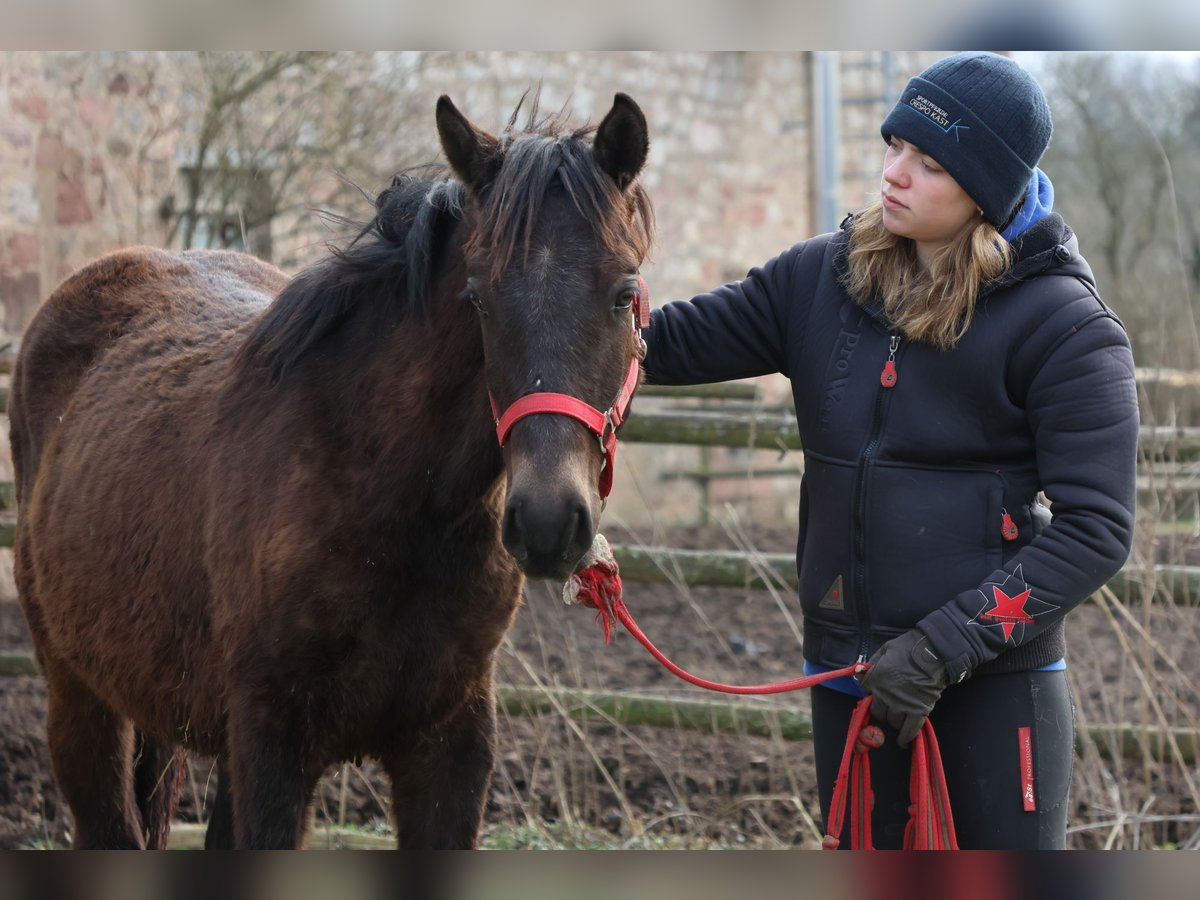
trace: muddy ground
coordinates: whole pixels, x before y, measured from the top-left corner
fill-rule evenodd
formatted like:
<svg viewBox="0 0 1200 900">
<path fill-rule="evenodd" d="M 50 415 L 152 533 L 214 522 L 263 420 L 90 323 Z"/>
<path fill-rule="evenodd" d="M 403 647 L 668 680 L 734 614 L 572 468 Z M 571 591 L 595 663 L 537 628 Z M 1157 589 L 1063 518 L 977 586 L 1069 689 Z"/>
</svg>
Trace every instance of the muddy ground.
<svg viewBox="0 0 1200 900">
<path fill-rule="evenodd" d="M 598 837 L 618 846 L 640 831 L 688 846 L 816 846 L 819 817 L 810 746 L 775 739 L 612 724 L 601 720 L 576 725 L 555 714 L 534 718 L 501 715 L 499 760 L 485 814 L 489 835 L 551 831 L 567 843 Z M 1153 721 L 1157 714 L 1144 686 L 1147 677 L 1168 721 L 1194 727 L 1200 610 L 1134 609 L 1134 619 L 1115 627 L 1091 604 L 1072 615 L 1071 675 L 1082 722 Z M 799 674 L 800 656 L 791 618 L 799 615 L 793 598 L 761 591 L 627 584 L 626 600 L 646 632 L 683 665 L 711 678 L 756 683 Z M 535 584 L 500 655 L 500 682 L 516 685 L 552 685 L 694 697 L 707 696 L 677 681 L 624 633 L 606 648 L 590 612 L 562 606 L 549 586 Z M 1196 782 L 1196 767 L 1142 760 L 1113 765 L 1088 752 L 1077 770 L 1071 841 L 1076 847 L 1187 843 L 1197 831 L 1195 803 L 1184 772 Z M 71 821 L 55 787 L 44 735 L 46 691 L 38 678 L 0 678 L 0 849 L 66 843 Z M 369 760 L 326 775 L 316 807 L 316 823 L 339 822 L 382 832 L 387 824 L 387 786 Z M 180 821 L 202 821 L 213 792 L 211 762 L 196 759 L 180 803 Z M 0 598 L 0 651 L 29 650 L 28 634 L 14 598 Z M 637 537 L 680 547 L 731 547 L 734 541 L 718 527 Z M 760 551 L 790 550 L 794 537 L 788 530 L 760 529 L 748 537 Z M 1107 826 L 1100 823 L 1139 811 L 1169 819 L 1152 825 Z M 787 696 L 786 705 L 805 709 L 804 693 Z M 630 537 L 609 529 L 614 540 Z"/>
</svg>

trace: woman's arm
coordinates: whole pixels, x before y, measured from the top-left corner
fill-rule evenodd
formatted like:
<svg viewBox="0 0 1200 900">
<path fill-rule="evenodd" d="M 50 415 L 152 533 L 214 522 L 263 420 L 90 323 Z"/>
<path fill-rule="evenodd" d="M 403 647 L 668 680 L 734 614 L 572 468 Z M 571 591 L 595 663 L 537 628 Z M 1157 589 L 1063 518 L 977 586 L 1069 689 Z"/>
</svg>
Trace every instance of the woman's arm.
<svg viewBox="0 0 1200 900">
<path fill-rule="evenodd" d="M 789 345 L 798 338 L 798 330 L 822 262 L 824 241 L 814 240 L 798 244 L 749 273 L 744 280 L 725 285 L 686 301 L 672 301 L 653 313 L 651 326 L 644 334 L 648 347 L 645 363 L 648 382 L 660 384 L 694 384 L 738 379 L 785 371 Z"/>
<path fill-rule="evenodd" d="M 1129 556 L 1134 530 L 1139 419 L 1132 354 L 1126 333 L 1115 316 L 1090 302 L 1091 312 L 1065 331 L 1037 368 L 1026 394 L 1027 417 L 1035 438 L 1037 463 L 1043 491 L 1052 503 L 1053 522 L 1039 535 L 976 588 L 963 592 L 918 624 L 944 660 L 952 680 L 960 680 L 983 663 L 1031 639 L 1062 618 L 1115 575 Z"/>
</svg>

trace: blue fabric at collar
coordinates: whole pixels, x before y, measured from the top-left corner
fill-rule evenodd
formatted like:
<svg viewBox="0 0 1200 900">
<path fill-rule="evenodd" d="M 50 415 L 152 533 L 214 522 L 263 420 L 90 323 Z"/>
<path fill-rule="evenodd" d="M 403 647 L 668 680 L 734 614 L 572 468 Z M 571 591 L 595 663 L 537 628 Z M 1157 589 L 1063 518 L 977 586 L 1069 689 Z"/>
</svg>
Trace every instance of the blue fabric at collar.
<svg viewBox="0 0 1200 900">
<path fill-rule="evenodd" d="M 847 675 L 825 682 L 820 686 L 833 689 L 859 698 L 866 696 L 855 677 Z M 831 671 L 830 667 L 804 660 L 803 672 L 806 677 Z"/>
<path fill-rule="evenodd" d="M 1033 176 L 1030 180 L 1022 206 L 1013 220 L 1002 233 L 1005 240 L 1011 242 L 1022 234 L 1052 211 L 1054 196 L 1053 184 L 1043 171 L 1035 167 Z"/>
</svg>

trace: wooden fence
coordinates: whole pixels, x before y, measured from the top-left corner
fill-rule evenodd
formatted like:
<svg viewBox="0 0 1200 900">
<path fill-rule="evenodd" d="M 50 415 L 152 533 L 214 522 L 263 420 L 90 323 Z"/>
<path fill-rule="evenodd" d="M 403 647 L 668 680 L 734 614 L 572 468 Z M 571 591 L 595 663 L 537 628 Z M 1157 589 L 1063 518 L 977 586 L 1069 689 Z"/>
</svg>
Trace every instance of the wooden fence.
<svg viewBox="0 0 1200 900">
<path fill-rule="evenodd" d="M 748 700 L 670 699 L 579 690 L 500 686 L 497 704 L 513 715 L 563 714 L 573 718 L 593 718 L 600 713 L 627 723 L 804 740 L 811 738 L 811 722 L 803 711 Z M 645 395 L 676 403 L 701 402 L 708 408 L 640 408 L 621 433 L 625 441 L 796 452 L 802 448 L 794 415 L 786 410 L 764 408 L 753 385 L 734 383 L 668 389 L 644 388 Z M 775 588 L 796 589 L 795 557 L 789 553 L 702 551 L 617 544 L 613 548 L 626 581 L 756 589 Z M 1200 733 L 1189 729 L 1159 729 L 1116 724 L 1092 727 L 1086 735 L 1103 756 L 1157 754 L 1171 744 L 1190 762 L 1196 759 Z M 1149 589 L 1156 599 L 1191 605 L 1200 604 L 1200 567 L 1156 566 L 1149 568 L 1127 567 L 1108 586 L 1119 596 Z M 1167 484 L 1180 476 L 1179 461 L 1200 457 L 1200 428 L 1143 427 L 1140 437 L 1142 457 L 1153 464 L 1143 476 L 1153 480 L 1156 470 Z M 36 663 L 28 654 L 0 653 L 0 677 L 37 675 Z M 1188 387 L 1200 385 L 1200 377 L 1190 373 L 1145 373 L 1145 378 Z M 12 546 L 15 524 L 11 517 L 0 519 L 0 547 Z M 0 482 L 0 509 L 14 509 L 12 484 Z M 800 469 L 774 467 L 757 470 L 759 475 L 799 475 Z M 747 477 L 747 472 L 709 473 L 708 478 Z M 6 408 L 7 388 L 0 385 L 0 409 Z M 710 408 L 715 400 L 722 408 Z"/>
<path fill-rule="evenodd" d="M 788 742 L 812 740 L 811 718 L 805 711 L 753 700 L 662 697 L 558 687 L 498 685 L 497 706 L 505 714 L 519 716 L 563 715 L 578 721 L 613 720 L 624 725 L 675 728 L 713 733 L 777 738 Z M 1194 763 L 1200 746 L 1200 731 L 1183 728 L 1163 728 L 1115 724 L 1095 725 L 1076 733 L 1076 751 L 1081 754 L 1085 738 L 1091 742 L 1103 758 L 1158 758 L 1177 747 L 1182 761 Z M 35 660 L 29 654 L 0 652 L 0 677 L 26 677 L 40 675 Z"/>
</svg>

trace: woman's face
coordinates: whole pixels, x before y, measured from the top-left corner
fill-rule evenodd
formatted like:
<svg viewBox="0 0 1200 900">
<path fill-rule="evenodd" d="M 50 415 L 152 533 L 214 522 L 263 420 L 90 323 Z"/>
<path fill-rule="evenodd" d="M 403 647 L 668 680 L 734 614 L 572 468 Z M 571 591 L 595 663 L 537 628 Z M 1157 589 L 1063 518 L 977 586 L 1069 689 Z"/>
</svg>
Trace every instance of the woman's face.
<svg viewBox="0 0 1200 900">
<path fill-rule="evenodd" d="M 913 239 L 920 259 L 927 264 L 930 256 L 935 250 L 950 242 L 981 216 L 978 207 L 947 171 L 915 145 L 893 136 L 889 141 L 885 156 L 881 187 L 884 225 L 892 234 Z"/>
</svg>

